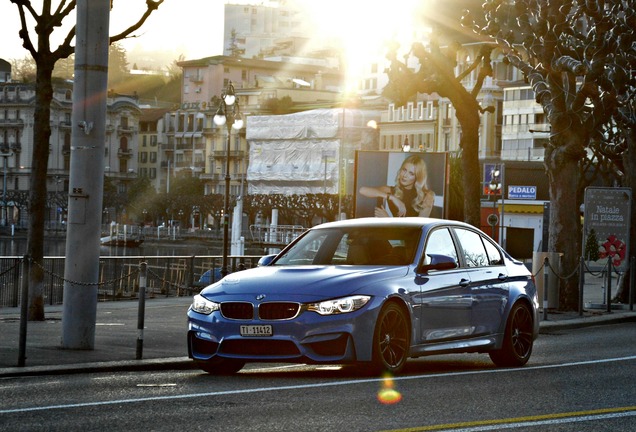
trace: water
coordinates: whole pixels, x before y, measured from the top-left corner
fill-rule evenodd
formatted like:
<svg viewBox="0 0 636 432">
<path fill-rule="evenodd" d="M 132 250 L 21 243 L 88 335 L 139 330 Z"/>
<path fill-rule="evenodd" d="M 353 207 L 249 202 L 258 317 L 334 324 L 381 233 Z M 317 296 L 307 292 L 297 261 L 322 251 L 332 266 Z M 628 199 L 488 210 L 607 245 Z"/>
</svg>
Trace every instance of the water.
<svg viewBox="0 0 636 432">
<path fill-rule="evenodd" d="M 220 242 L 216 241 L 211 241 L 165 240 L 160 242 L 154 241 L 147 241 L 143 243 L 138 247 L 134 248 L 100 246 L 100 256 L 164 256 L 221 255 L 222 253 Z M 24 256 L 27 251 L 27 241 L 26 237 L 2 237 L 0 240 L 0 257 L 15 256 Z M 44 244 L 44 256 L 65 256 L 66 252 L 66 238 L 46 238 Z M 245 255 L 252 254 L 247 249 Z"/>
</svg>

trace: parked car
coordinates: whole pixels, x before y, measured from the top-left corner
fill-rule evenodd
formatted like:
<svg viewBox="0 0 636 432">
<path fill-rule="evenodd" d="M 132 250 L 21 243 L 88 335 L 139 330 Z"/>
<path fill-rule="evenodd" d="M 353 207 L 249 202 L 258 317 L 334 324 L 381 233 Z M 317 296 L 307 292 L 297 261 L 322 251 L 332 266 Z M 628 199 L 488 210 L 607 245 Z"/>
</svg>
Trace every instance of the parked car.
<svg viewBox="0 0 636 432">
<path fill-rule="evenodd" d="M 188 313 L 188 354 L 203 370 L 215 374 L 237 373 L 247 362 L 283 362 L 355 364 L 380 372 L 400 373 L 408 359 L 432 354 L 473 352 L 487 353 L 497 366 L 520 367 L 529 360 L 539 329 L 537 292 L 533 277 L 523 263 L 514 259 L 483 232 L 467 224 L 455 221 L 423 218 L 364 218 L 322 224 L 306 231 L 278 254 L 263 257 L 256 268 L 234 273 L 203 289 L 194 299 Z"/>
<path fill-rule="evenodd" d="M 197 282 L 197 286 L 205 286 L 209 285 L 215 281 L 219 281 L 222 277 L 222 271 L 221 267 L 213 269 L 207 270 L 202 274 Z"/>
</svg>

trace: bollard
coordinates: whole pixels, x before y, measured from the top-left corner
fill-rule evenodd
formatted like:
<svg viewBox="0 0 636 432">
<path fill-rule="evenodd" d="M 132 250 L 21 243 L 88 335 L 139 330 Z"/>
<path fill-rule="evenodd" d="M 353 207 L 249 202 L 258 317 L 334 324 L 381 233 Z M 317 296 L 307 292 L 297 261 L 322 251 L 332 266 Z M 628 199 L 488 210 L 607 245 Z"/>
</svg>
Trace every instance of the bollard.
<svg viewBox="0 0 636 432">
<path fill-rule="evenodd" d="M 30 255 L 25 255 L 23 259 L 22 276 L 21 286 L 20 317 L 19 342 L 18 367 L 24 367 L 26 359 L 27 322 L 28 320 L 28 280 L 30 261 Z"/>
<path fill-rule="evenodd" d="M 607 289 L 606 293 L 607 307 L 607 312 L 611 314 L 611 291 L 612 269 L 612 257 L 608 255 L 608 270 Z"/>
<path fill-rule="evenodd" d="M 548 308 L 549 304 L 548 297 L 548 289 L 549 281 L 548 283 L 549 275 L 549 260 L 547 255 L 544 260 L 544 275 L 543 308 L 543 320 L 548 320 Z"/>
<path fill-rule="evenodd" d="M 145 301 L 145 296 L 147 276 L 147 263 L 143 262 L 140 265 L 139 288 L 139 296 L 138 319 L 138 334 L 136 348 L 136 359 L 138 360 L 142 359 L 143 348 L 144 330 Z"/>
<path fill-rule="evenodd" d="M 583 299 L 584 295 L 585 273 L 585 263 L 584 258 L 585 257 L 581 256 L 579 266 L 579 297 L 578 308 L 579 316 L 583 316 L 583 306 L 584 304 Z"/>
<path fill-rule="evenodd" d="M 629 300 L 629 310 L 633 312 L 634 298 L 634 287 L 636 267 L 636 257 L 631 257 L 630 264 L 630 277 Z"/>
<path fill-rule="evenodd" d="M 188 267 L 186 276 L 188 280 L 187 295 L 191 295 L 194 287 L 194 283 L 195 263 L 195 257 L 193 254 L 190 258 L 189 263 L 189 269 Z"/>
</svg>

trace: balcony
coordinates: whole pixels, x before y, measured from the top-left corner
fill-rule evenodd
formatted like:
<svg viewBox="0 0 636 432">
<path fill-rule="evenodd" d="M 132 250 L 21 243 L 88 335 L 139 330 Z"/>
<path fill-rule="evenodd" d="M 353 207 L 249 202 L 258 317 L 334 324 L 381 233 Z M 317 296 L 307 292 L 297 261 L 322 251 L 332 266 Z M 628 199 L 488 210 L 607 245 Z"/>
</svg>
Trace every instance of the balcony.
<svg viewBox="0 0 636 432">
<path fill-rule="evenodd" d="M 117 127 L 117 133 L 120 135 L 131 135 L 137 132 L 137 128 L 133 126 L 121 126 L 121 125 Z"/>
<path fill-rule="evenodd" d="M 132 150 L 123 148 L 119 148 L 117 154 L 119 158 L 124 158 L 128 159 L 132 158 L 133 154 L 133 152 Z"/>
<path fill-rule="evenodd" d="M 59 123 L 59 127 L 62 129 L 70 129 L 72 125 L 70 121 L 60 121 Z"/>
<path fill-rule="evenodd" d="M 221 183 L 225 179 L 225 175 L 224 174 L 212 173 L 204 173 L 200 175 L 200 178 L 204 180 L 209 180 Z"/>
<path fill-rule="evenodd" d="M 226 150 L 217 150 L 210 152 L 213 153 L 209 156 L 209 160 L 220 159 L 224 159 L 226 156 Z M 245 157 L 245 152 L 241 150 L 231 150 L 230 153 L 230 158 L 237 158 L 241 159 Z"/>
<path fill-rule="evenodd" d="M 0 128 L 5 127 L 9 128 L 13 128 L 20 127 L 20 128 L 24 127 L 24 121 L 21 119 L 2 118 L 4 119 L 0 119 Z"/>
</svg>

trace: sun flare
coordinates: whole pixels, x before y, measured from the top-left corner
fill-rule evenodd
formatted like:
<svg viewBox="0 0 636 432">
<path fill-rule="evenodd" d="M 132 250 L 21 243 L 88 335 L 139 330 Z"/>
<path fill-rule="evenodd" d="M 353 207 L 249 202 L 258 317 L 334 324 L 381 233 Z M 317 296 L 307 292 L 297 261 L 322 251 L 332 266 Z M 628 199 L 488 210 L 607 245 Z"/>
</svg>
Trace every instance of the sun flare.
<svg viewBox="0 0 636 432">
<path fill-rule="evenodd" d="M 409 44 L 414 42 L 421 5 L 426 2 L 415 0 L 373 1 L 364 3 L 344 0 L 297 0 L 299 5 L 305 8 L 307 15 L 311 20 L 316 36 L 323 40 L 332 39 L 341 47 L 347 68 L 348 87 L 352 86 L 356 79 L 361 73 L 364 67 L 382 57 L 386 50 L 386 43 L 393 40 Z"/>
</svg>

